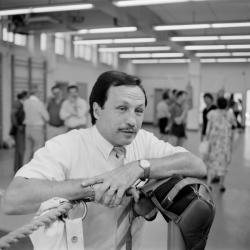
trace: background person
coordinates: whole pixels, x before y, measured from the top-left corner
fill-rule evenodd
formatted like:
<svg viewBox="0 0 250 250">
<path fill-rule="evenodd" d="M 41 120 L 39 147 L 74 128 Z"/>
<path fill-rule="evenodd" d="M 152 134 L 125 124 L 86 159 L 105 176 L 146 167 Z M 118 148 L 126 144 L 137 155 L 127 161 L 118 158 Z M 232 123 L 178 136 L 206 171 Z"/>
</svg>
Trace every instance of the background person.
<svg viewBox="0 0 250 250">
<path fill-rule="evenodd" d="M 201 159 L 181 147 L 175 147 L 156 138 L 153 134 L 141 129 L 147 102 L 145 91 L 138 78 L 121 72 L 113 71 L 108 71 L 99 76 L 92 90 L 89 100 L 92 128 L 73 130 L 67 133 L 53 138 L 46 143 L 45 147 L 38 151 L 30 162 L 19 170 L 6 192 L 2 202 L 5 212 L 15 214 L 35 212 L 42 202 L 56 196 L 72 200 L 84 198 L 94 191 L 95 195 L 95 201 L 88 204 L 89 209 L 83 224 L 85 250 L 95 249 L 114 250 L 123 246 L 120 239 L 124 236 L 118 222 L 122 215 L 126 215 L 127 220 L 122 220 L 124 228 L 130 228 L 131 222 L 133 238 L 132 243 L 134 249 L 138 249 L 143 221 L 143 217 L 138 217 L 130 222 L 132 212 L 130 203 L 132 198 L 126 196 L 125 192 L 140 178 L 162 179 L 177 174 L 182 174 L 186 176 L 201 176 L 205 174 L 205 166 Z M 138 194 L 133 193 L 134 200 L 138 201 Z M 115 149 L 120 148 L 120 155 Z M 58 237 L 58 241 L 66 240 Z M 87 187 L 92 184 L 93 188 Z"/>
<path fill-rule="evenodd" d="M 59 114 L 60 112 L 63 101 L 64 101 L 62 91 L 59 86 L 56 86 L 56 85 L 51 88 L 52 96 L 49 100 L 47 105 L 47 109 L 49 114 L 49 119 L 47 127 L 47 139 L 51 139 L 53 137 L 66 132 L 65 126 L 64 125 L 64 121 L 61 119 Z"/>
<path fill-rule="evenodd" d="M 64 124 L 68 130 L 83 128 L 86 128 L 87 126 L 88 105 L 86 101 L 83 99 L 79 97 L 79 91 L 78 86 L 74 85 L 72 85 L 67 88 L 68 95 L 67 99 L 63 102 L 60 112 L 60 117 L 63 121 L 64 119 Z"/>
<path fill-rule="evenodd" d="M 44 145 L 45 139 L 45 127 L 46 121 L 47 123 L 49 119 L 49 115 L 46 108 L 44 104 L 38 97 L 38 87 L 37 85 L 33 85 L 30 92 L 30 95 L 24 102 L 25 121 L 24 119 L 25 127 L 25 147 L 24 162 L 25 164 L 29 162 L 35 152 Z"/>
</svg>

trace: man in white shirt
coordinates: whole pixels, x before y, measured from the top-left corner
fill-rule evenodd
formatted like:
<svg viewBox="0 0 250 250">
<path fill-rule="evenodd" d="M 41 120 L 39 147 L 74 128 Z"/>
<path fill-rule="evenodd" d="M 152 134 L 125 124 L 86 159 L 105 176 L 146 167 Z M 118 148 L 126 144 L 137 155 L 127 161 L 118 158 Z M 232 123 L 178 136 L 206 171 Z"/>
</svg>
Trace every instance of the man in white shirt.
<svg viewBox="0 0 250 250">
<path fill-rule="evenodd" d="M 63 103 L 60 112 L 60 117 L 63 121 L 64 119 L 64 124 L 68 130 L 83 128 L 86 128 L 87 122 L 87 117 L 88 107 L 87 102 L 83 99 L 79 97 L 79 91 L 78 86 L 74 85 L 72 85 L 67 88 L 68 96 L 68 97 Z"/>
<path fill-rule="evenodd" d="M 84 241 L 84 249 L 89 250 L 97 249 L 108 250 L 123 249 L 125 244 L 121 244 L 118 225 L 123 223 L 120 219 L 121 212 L 124 211 L 124 205 L 128 198 L 125 193 L 139 178 L 165 178 L 177 173 L 187 176 L 200 176 L 205 175 L 205 165 L 199 158 L 181 147 L 175 147 L 156 138 L 153 134 L 141 129 L 145 110 L 147 103 L 146 93 L 138 78 L 121 72 L 109 71 L 100 75 L 93 88 L 89 100 L 91 117 L 93 126 L 87 129 L 74 130 L 54 138 L 47 142 L 44 148 L 40 149 L 29 163 L 19 170 L 6 192 L 3 201 L 3 208 L 6 213 L 13 214 L 23 214 L 37 211 L 41 203 L 53 197 L 61 197 L 69 200 L 82 199 L 94 191 L 95 195 L 95 201 L 88 204 L 89 208 L 87 216 L 83 223 Z M 132 243 L 134 249 L 138 249 L 138 245 L 143 221 L 142 217 L 137 217 L 133 222 L 131 230 L 133 238 Z M 123 158 L 123 164 L 119 166 L 114 163 L 115 158 L 112 154 L 114 146 L 125 148 L 125 158 Z M 134 202 L 138 202 L 138 195 L 133 193 Z"/>
<path fill-rule="evenodd" d="M 35 151 L 44 146 L 45 138 L 45 124 L 49 119 L 49 115 L 45 106 L 43 102 L 37 97 L 38 91 L 38 86 L 36 85 L 32 85 L 29 98 L 24 101 L 24 106 L 25 118 L 24 122 L 25 126 L 25 145 L 24 164 L 28 163 L 31 159 Z"/>
</svg>

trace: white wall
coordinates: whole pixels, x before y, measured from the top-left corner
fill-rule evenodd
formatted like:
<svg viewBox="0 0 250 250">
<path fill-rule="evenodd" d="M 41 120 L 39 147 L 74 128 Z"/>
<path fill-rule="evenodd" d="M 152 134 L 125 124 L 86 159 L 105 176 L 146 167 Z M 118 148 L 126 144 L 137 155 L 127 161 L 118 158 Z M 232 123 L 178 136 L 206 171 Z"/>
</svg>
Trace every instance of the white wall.
<svg viewBox="0 0 250 250">
<path fill-rule="evenodd" d="M 188 64 L 158 64 L 160 65 L 152 64 L 144 64 L 136 66 L 138 70 L 137 73 L 142 78 L 142 82 L 146 89 L 148 95 L 149 103 L 145 116 L 145 122 L 153 122 L 154 98 L 154 88 L 168 88 L 185 89 L 187 84 L 190 79 L 189 68 Z M 239 92 L 245 95 L 247 89 L 250 89 L 250 63 L 229 63 L 225 64 L 201 64 L 201 72 L 200 92 L 216 92 L 224 86 L 226 92 Z"/>
</svg>

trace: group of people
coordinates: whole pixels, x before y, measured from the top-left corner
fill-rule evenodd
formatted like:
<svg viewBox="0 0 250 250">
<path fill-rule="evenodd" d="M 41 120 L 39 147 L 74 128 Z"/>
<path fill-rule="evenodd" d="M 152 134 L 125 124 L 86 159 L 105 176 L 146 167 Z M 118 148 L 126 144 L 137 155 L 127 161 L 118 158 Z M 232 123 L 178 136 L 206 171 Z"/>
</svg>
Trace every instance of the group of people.
<svg viewBox="0 0 250 250">
<path fill-rule="evenodd" d="M 164 91 L 162 95 L 162 100 L 157 104 L 156 109 L 156 116 L 158 121 L 158 125 L 160 134 L 160 138 L 166 141 L 169 141 L 172 145 L 177 146 L 182 146 L 186 138 L 186 126 L 187 114 L 189 107 L 187 100 L 187 92 L 182 90 L 170 89 Z"/>
<path fill-rule="evenodd" d="M 205 93 L 203 97 L 206 105 L 205 109 L 203 111 L 203 122 L 202 127 L 201 140 L 204 141 L 205 140 L 208 146 L 206 154 L 204 156 L 204 160 L 207 166 L 207 183 L 211 188 L 211 183 L 218 181 L 220 190 L 223 193 L 226 189 L 224 184 L 225 180 L 225 177 L 228 171 L 228 167 L 231 161 L 232 152 L 233 136 L 233 130 L 237 125 L 236 118 L 233 111 L 230 107 L 230 103 L 229 100 L 222 96 L 217 97 L 214 103 L 214 96 L 210 93 Z"/>
<path fill-rule="evenodd" d="M 45 141 L 72 129 L 79 128 L 83 128 L 87 126 L 88 114 L 88 110 L 89 110 L 87 102 L 83 99 L 79 97 L 79 91 L 78 86 L 74 85 L 68 86 L 66 99 L 64 98 L 62 90 L 59 86 L 55 85 L 51 89 L 52 96 L 48 100 L 46 106 L 39 98 L 39 90 L 37 85 L 32 85 L 30 92 L 24 91 L 17 95 L 17 99 L 13 105 L 11 116 L 11 124 L 10 135 L 15 139 L 15 148 L 14 171 L 15 173 L 24 164 L 30 161 L 35 151 L 43 146 Z"/>
</svg>

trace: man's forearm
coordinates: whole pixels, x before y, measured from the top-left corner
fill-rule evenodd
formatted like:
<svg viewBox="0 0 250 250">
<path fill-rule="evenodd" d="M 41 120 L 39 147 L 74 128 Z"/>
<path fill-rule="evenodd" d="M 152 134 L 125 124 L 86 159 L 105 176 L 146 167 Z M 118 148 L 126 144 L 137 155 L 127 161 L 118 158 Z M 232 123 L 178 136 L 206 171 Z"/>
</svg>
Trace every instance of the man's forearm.
<svg viewBox="0 0 250 250">
<path fill-rule="evenodd" d="M 53 197 L 59 197 L 64 198 L 70 200 L 80 199 L 88 197 L 91 193 L 91 189 L 87 187 L 85 188 L 81 186 L 82 179 L 71 180 L 58 182 L 59 181 L 52 181 L 36 179 L 27 179 L 20 177 L 16 177 L 12 182 L 6 192 L 3 198 L 2 202 L 3 210 L 8 214 L 23 214 L 32 213 L 37 211 L 41 203 Z"/>
<path fill-rule="evenodd" d="M 206 168 L 204 162 L 199 158 L 191 153 L 187 152 L 188 153 L 178 153 L 165 157 L 158 159 L 153 159 L 149 160 L 151 164 L 150 171 L 150 178 L 154 178 L 156 179 L 168 177 L 173 175 L 174 174 L 181 174 L 185 176 L 189 176 L 198 177 L 204 176 L 206 173 Z"/>
</svg>

